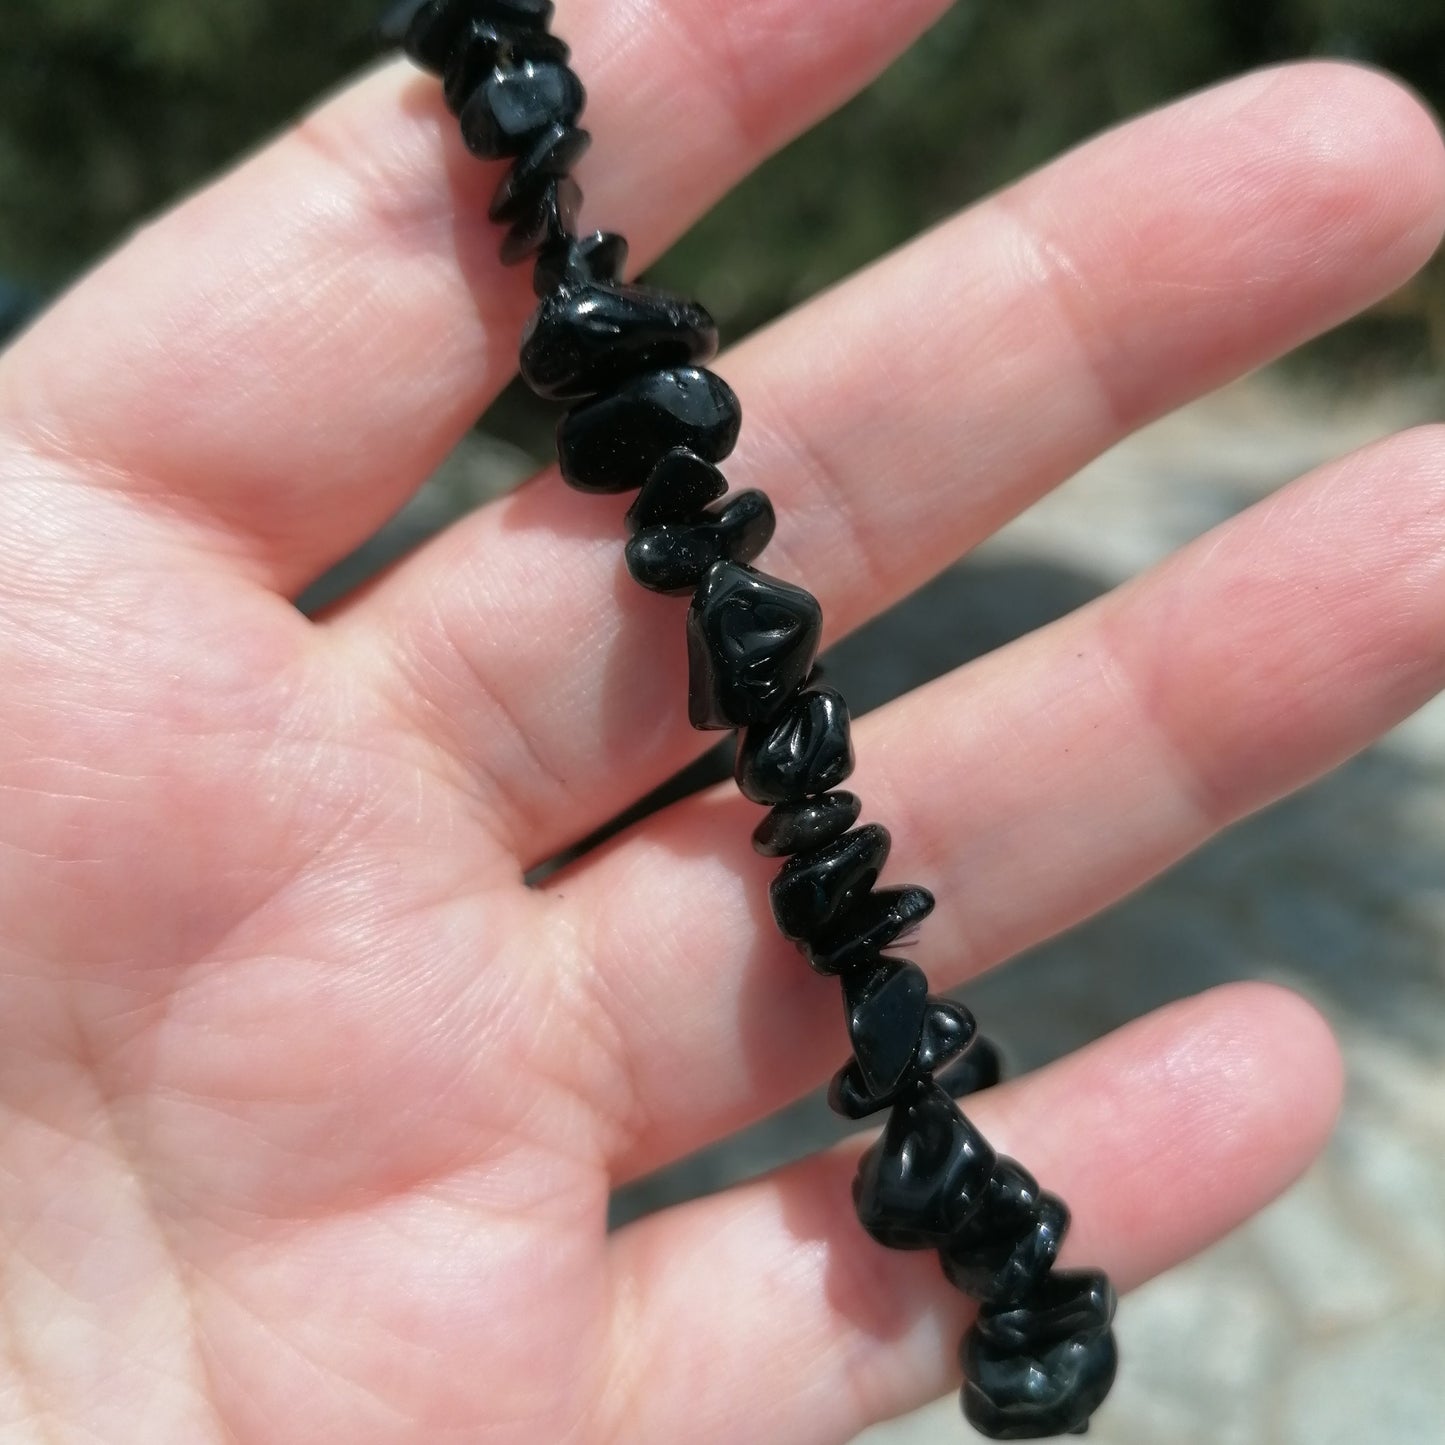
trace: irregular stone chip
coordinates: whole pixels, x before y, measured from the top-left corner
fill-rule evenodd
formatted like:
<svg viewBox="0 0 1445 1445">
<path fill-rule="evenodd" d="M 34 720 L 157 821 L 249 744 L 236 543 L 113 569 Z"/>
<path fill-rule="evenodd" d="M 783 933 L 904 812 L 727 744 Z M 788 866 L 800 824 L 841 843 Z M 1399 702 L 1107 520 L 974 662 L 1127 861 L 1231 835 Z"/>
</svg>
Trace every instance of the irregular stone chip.
<svg viewBox="0 0 1445 1445">
<path fill-rule="evenodd" d="M 790 858 L 771 885 L 770 898 L 775 920 L 784 937 L 794 942 L 802 942 L 828 925 L 852 895 L 870 888 L 886 862 L 892 841 L 887 829 L 878 824 L 869 824 L 850 832 L 826 846 Z"/>
<path fill-rule="evenodd" d="M 889 1247 L 901 1249 L 930 1248 L 942 1244 L 972 1216 L 986 1192 L 995 1161 L 994 1152 L 976 1128 L 959 1113 L 952 1100 L 931 1081 L 895 1103 L 883 1136 L 864 1156 L 853 1185 L 858 1218 L 872 1238 Z"/>
<path fill-rule="evenodd" d="M 759 804 L 772 805 L 803 800 L 810 796 L 825 793 L 847 780 L 855 766 L 849 711 L 842 696 L 829 687 L 811 687 L 790 701 L 786 708 L 770 722 L 747 730 L 739 745 L 735 766 L 735 779 L 744 796 Z"/>
<path fill-rule="evenodd" d="M 946 1277 L 961 1291 L 985 1304 L 1008 1304 L 1025 1298 L 1054 1264 L 1071 1220 L 1067 1207 L 1059 1197 L 1040 1191 L 1034 1178 L 1015 1161 L 1001 1157 L 979 1211 L 944 1243 L 939 1253 Z"/>
<path fill-rule="evenodd" d="M 762 553 L 774 535 L 776 520 L 770 500 L 762 491 L 752 490 L 737 494 L 721 507 L 710 509 L 694 521 L 663 524 L 641 530 L 626 544 L 625 558 L 630 574 L 640 585 L 665 595 L 683 595 L 694 591 L 712 566 L 723 559 L 746 565 Z"/>
<path fill-rule="evenodd" d="M 673 368 L 644 373 L 594 400 L 575 407 L 563 417 L 558 427 L 557 444 L 563 478 L 574 488 L 589 493 L 614 493 L 641 487 L 666 452 L 682 446 L 711 462 L 724 461 L 736 444 L 741 424 L 741 408 L 732 390 L 716 374 L 694 368 Z"/>
<path fill-rule="evenodd" d="M 805 941 L 804 952 L 811 966 L 823 975 L 833 975 L 861 965 L 912 934 L 933 911 L 936 901 L 930 891 L 914 884 L 863 894 L 851 900 L 847 908 L 825 928 Z"/>
<path fill-rule="evenodd" d="M 966 1418 L 985 1437 L 998 1440 L 1032 1440 L 1085 1432 L 1090 1419 L 1108 1394 L 1117 1372 L 1118 1356 L 1113 1332 L 1072 1338 L 1032 1352 L 1019 1353 L 998 1348 L 974 1328 L 965 1337 L 961 1358 L 966 1378 L 961 1401 Z"/>
<path fill-rule="evenodd" d="M 577 182 L 571 176 L 547 177 L 528 199 L 528 203 L 511 227 L 501 247 L 501 258 L 504 264 L 517 264 L 574 230 L 582 198 Z"/>
<path fill-rule="evenodd" d="M 590 145 L 591 137 L 587 131 L 559 124 L 545 130 L 527 151 L 517 158 L 498 186 L 489 210 L 490 219 L 500 224 L 510 224 L 521 218 L 533 203 L 537 192 L 551 179 L 568 175 Z"/>
<path fill-rule="evenodd" d="M 700 516 L 710 504 L 724 496 L 727 490 L 726 478 L 716 465 L 683 448 L 676 448 L 664 455 L 654 468 L 625 517 L 626 526 L 633 535 L 650 526 L 693 520 Z"/>
<path fill-rule="evenodd" d="M 728 729 L 762 724 L 777 714 L 808 677 L 821 640 L 822 614 L 818 600 L 803 589 L 730 561 L 720 561 L 710 568 L 694 596 L 687 619 L 687 642 L 690 667 L 689 714 L 692 725 L 700 729 Z"/>
<path fill-rule="evenodd" d="M 907 1077 L 916 1074 L 915 1056 L 922 1037 L 928 1003 L 928 980 L 922 969 L 913 963 L 881 958 L 874 966 L 845 975 L 844 992 L 847 1026 L 855 1057 L 864 1083 L 871 1091 L 884 1092 L 894 1089 Z"/>
<path fill-rule="evenodd" d="M 861 801 L 851 792 L 839 791 L 775 806 L 753 833 L 753 848 L 764 857 L 779 857 L 810 851 L 832 842 L 853 827 L 861 813 Z"/>
<path fill-rule="evenodd" d="M 1075 1337 L 1086 1338 L 1105 1333 L 1114 1317 L 1117 1296 L 1107 1275 L 1098 1270 L 1051 1270 L 1021 1304 L 982 1307 L 976 1324 L 983 1339 L 998 1350 L 1022 1352 Z"/>
<path fill-rule="evenodd" d="M 700 304 L 651 287 L 596 283 L 562 289 L 546 297 L 523 332 L 520 363 L 523 379 L 536 394 L 548 400 L 575 400 L 594 395 L 643 371 L 705 363 L 718 351 L 718 329 L 708 312 Z"/>
<path fill-rule="evenodd" d="M 997 1046 L 988 1038 L 978 1037 L 962 1056 L 941 1068 L 936 1075 L 937 1082 L 956 1100 L 996 1086 L 1004 1076 L 1003 1061 Z"/>
<path fill-rule="evenodd" d="M 628 257 L 628 243 L 621 235 L 598 231 L 582 237 L 566 235 L 547 243 L 542 247 L 535 266 L 533 278 L 533 290 L 540 298 L 565 286 L 576 286 L 592 281 L 614 282 L 623 279 Z"/>
<path fill-rule="evenodd" d="M 570 57 L 569 47 L 560 39 L 546 32 L 475 20 L 465 27 L 451 49 L 443 74 L 445 100 L 450 110 L 459 116 L 471 97 L 496 69 L 514 65 L 524 59 L 553 61 L 565 64 Z"/>
<path fill-rule="evenodd" d="M 581 82 L 574 72 L 561 62 L 524 60 L 517 65 L 495 68 L 468 98 L 460 113 L 462 135 L 470 151 L 484 159 L 499 159 L 521 155 L 544 131 L 557 124 L 573 126 L 585 106 L 586 94 Z"/>
</svg>

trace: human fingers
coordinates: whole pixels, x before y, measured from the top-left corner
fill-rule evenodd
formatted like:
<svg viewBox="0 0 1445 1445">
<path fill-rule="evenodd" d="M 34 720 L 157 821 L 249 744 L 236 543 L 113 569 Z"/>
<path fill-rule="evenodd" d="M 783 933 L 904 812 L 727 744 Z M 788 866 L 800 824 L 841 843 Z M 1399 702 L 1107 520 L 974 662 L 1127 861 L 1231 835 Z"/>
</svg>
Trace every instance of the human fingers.
<svg viewBox="0 0 1445 1445">
<path fill-rule="evenodd" d="M 940 229 L 751 341 L 721 364 L 748 416 L 732 479 L 771 491 L 781 520 L 778 539 L 757 565 L 800 581 L 820 598 L 834 638 L 908 592 L 1143 421 L 1287 349 L 1394 287 L 1425 260 L 1445 222 L 1445 161 L 1434 125 L 1415 101 L 1382 76 L 1341 66 L 1302 66 L 1248 78 L 1125 126 Z M 405 709 L 471 781 L 481 806 L 528 865 L 546 858 L 623 809 L 707 745 L 685 722 L 686 669 L 679 604 L 641 592 L 622 568 L 617 502 L 569 495 L 552 474 L 453 528 L 336 620 L 346 637 L 372 658 L 389 707 Z"/>
<path fill-rule="evenodd" d="M 55 308 L 0 360 L 0 422 L 50 466 L 133 497 L 276 589 L 293 592 L 375 530 L 419 484 L 515 371 L 518 329 L 534 301 L 525 269 L 503 269 L 486 209 L 502 171 L 468 156 L 436 84 L 395 63 L 325 105 L 246 165 L 144 231 Z M 636 0 L 624 5 L 564 4 L 558 21 L 593 95 L 585 121 L 596 135 L 596 153 L 580 172 L 590 194 L 589 216 L 631 235 L 637 260 L 647 261 L 773 149 L 860 87 L 944 8 L 944 0 L 901 0 L 886 7 L 850 0 L 818 8 L 796 0 L 756 0 L 717 8 L 700 0 Z"/>
<path fill-rule="evenodd" d="M 1386 441 L 1302 479 L 1098 602 L 863 719 L 855 729 L 860 768 L 847 783 L 894 832 L 895 848 L 883 881 L 919 882 L 938 896 L 938 913 L 924 926 L 918 954 L 937 989 L 955 986 L 1112 903 L 1228 825 L 1344 761 L 1445 687 L 1445 431 L 1430 427 Z M 760 811 L 725 786 L 670 808 L 555 878 L 559 933 L 584 938 L 582 997 L 615 1059 L 613 1160 L 618 1179 L 642 1174 L 764 1115 L 820 1083 L 845 1054 L 846 1037 L 826 986 L 778 936 L 766 905 L 777 863 L 755 857 L 748 841 Z"/>
<path fill-rule="evenodd" d="M 604 1408 L 617 1437 L 640 1442 L 677 1439 L 679 1421 L 696 1445 L 746 1438 L 829 1445 L 935 1398 L 957 1383 L 957 1344 L 973 1306 L 946 1284 L 935 1254 L 893 1255 L 865 1238 L 853 1214 L 849 1185 L 859 1147 L 855 1143 L 728 1192 L 642 1220 L 614 1237 L 614 1389 Z M 1327 1138 L 1341 1094 L 1338 1056 L 1327 1029 L 1308 1004 L 1277 988 L 1241 984 L 1165 1008 L 1049 1068 L 967 1102 L 968 1113 L 998 1150 L 1021 1159 L 1045 1188 L 1063 1195 L 1074 1213 L 1061 1263 L 1102 1268 L 1125 1290 L 1196 1252 L 1262 1207 L 1302 1171 Z"/>
</svg>

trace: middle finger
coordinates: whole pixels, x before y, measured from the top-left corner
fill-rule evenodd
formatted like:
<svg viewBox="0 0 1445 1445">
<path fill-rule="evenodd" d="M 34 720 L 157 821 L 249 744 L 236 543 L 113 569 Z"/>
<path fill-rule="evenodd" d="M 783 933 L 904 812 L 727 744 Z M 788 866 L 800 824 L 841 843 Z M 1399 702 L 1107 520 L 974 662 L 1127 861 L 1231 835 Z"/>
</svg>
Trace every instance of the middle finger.
<svg viewBox="0 0 1445 1445">
<path fill-rule="evenodd" d="M 729 470 L 737 486 L 766 485 L 779 505 L 780 535 L 759 566 L 802 582 L 823 601 L 831 640 L 910 591 L 1139 424 L 1285 351 L 1391 290 L 1422 264 L 1438 240 L 1445 195 L 1441 148 L 1432 120 L 1403 89 L 1370 71 L 1312 64 L 1253 75 L 1125 126 L 940 229 L 740 348 L 721 367 L 745 404 L 743 443 Z M 481 805 L 525 865 L 542 860 L 593 829 L 693 757 L 712 740 L 688 729 L 680 606 L 637 589 L 621 564 L 619 502 L 566 493 L 552 472 L 448 532 L 335 619 L 374 664 L 389 705 L 408 709 L 473 782 Z"/>
</svg>

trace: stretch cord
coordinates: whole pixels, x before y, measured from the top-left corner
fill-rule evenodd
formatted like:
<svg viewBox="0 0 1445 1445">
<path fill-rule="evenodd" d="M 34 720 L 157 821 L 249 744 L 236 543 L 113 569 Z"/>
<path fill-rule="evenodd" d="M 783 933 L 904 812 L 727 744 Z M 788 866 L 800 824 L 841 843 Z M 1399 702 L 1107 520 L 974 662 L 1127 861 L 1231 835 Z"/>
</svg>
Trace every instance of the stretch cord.
<svg viewBox="0 0 1445 1445">
<path fill-rule="evenodd" d="M 468 148 L 482 160 L 511 160 L 489 212 L 507 230 L 500 253 L 509 265 L 531 260 L 539 307 L 523 333 L 520 373 L 539 397 L 570 404 L 556 431 L 562 476 L 586 494 L 639 492 L 626 516 L 628 570 L 644 588 L 691 599 L 687 620 L 690 722 L 698 729 L 739 730 L 734 777 L 745 797 L 770 809 L 752 837 L 759 854 L 786 859 L 769 890 L 776 925 L 820 974 L 840 977 L 853 1056 L 831 1082 L 830 1104 L 854 1121 L 889 1110 L 882 1136 L 863 1156 L 853 1188 L 858 1218 L 872 1239 L 895 1249 L 937 1249 L 947 1280 L 981 1305 L 961 1347 L 964 1413 L 977 1430 L 993 1439 L 1033 1439 L 1084 1432 L 1115 1376 L 1114 1291 L 1101 1271 L 1055 1269 L 1070 1212 L 1017 1162 L 996 1154 L 954 1100 L 998 1081 L 998 1057 L 963 1006 L 931 996 L 923 970 L 884 951 L 912 934 L 935 906 L 923 887 L 877 887 L 890 849 L 890 833 L 877 823 L 858 826 L 860 799 L 839 789 L 854 767 L 847 703 L 814 669 L 823 618 L 813 595 L 751 567 L 772 538 L 776 518 L 767 496 L 755 489 L 732 496 L 717 464 L 733 452 L 742 414 L 733 390 L 705 367 L 719 346 L 715 322 L 698 303 L 624 281 L 628 244 L 611 232 L 576 233 L 582 194 L 570 173 L 591 142 L 578 124 L 586 99 L 565 44 L 550 33 L 552 0 L 402 0 L 383 26 L 419 66 L 439 76 Z"/>
</svg>

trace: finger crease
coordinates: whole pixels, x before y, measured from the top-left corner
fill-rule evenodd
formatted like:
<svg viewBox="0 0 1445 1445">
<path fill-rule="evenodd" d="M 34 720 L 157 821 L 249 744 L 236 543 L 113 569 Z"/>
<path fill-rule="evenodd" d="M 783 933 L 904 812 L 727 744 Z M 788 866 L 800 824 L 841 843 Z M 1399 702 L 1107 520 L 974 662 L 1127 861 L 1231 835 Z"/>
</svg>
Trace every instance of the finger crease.
<svg viewBox="0 0 1445 1445">
<path fill-rule="evenodd" d="M 892 596 L 895 584 L 892 571 L 886 567 L 873 542 L 864 507 L 852 496 L 845 474 L 816 441 L 807 426 L 780 410 L 767 417 L 768 429 L 779 440 L 792 459 L 793 469 L 806 478 L 806 489 L 817 499 L 815 504 L 841 525 L 845 539 L 843 544 L 864 577 L 856 586 L 839 590 L 839 600 L 873 605 Z M 859 619 L 854 615 L 846 614 L 829 619 L 829 632 L 835 637 Z"/>
<path fill-rule="evenodd" d="M 1089 339 L 1098 333 L 1101 319 L 1110 315 L 1110 308 L 1100 302 L 1089 281 L 1087 268 L 1080 265 L 1066 246 L 1031 215 L 1023 194 L 1017 190 L 1003 192 L 995 201 L 1000 216 L 1012 226 L 1032 280 L 1048 299 L 1050 308 L 1079 357 L 1079 376 L 1089 383 L 1097 398 L 1099 412 L 1108 421 L 1110 433 L 1121 434 L 1135 425 L 1110 384 L 1099 346 Z"/>
</svg>

